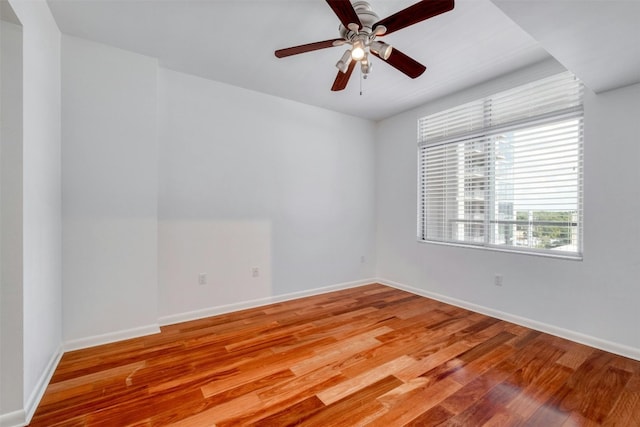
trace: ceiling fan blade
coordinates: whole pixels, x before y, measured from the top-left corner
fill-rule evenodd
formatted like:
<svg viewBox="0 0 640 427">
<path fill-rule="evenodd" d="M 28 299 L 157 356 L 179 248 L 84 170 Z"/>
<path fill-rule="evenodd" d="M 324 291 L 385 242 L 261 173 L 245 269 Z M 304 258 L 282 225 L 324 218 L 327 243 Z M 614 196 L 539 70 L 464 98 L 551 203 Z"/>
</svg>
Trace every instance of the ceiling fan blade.
<svg viewBox="0 0 640 427">
<path fill-rule="evenodd" d="M 275 51 L 275 57 L 281 58 L 294 55 L 335 46 L 333 42 L 342 41 L 344 40 L 340 38 L 341 39 L 334 39 L 317 42 L 281 49 Z"/>
<path fill-rule="evenodd" d="M 426 69 L 426 67 L 400 51 L 394 47 L 388 59 L 386 60 L 382 59 L 379 55 L 374 52 L 371 53 L 413 79 L 418 77 L 423 74 Z"/>
<path fill-rule="evenodd" d="M 348 24 L 355 24 L 359 27 L 356 28 L 361 30 L 362 26 L 358 16 L 349 0 L 326 0 L 329 5 L 337 16 L 345 28 L 350 28 Z"/>
<path fill-rule="evenodd" d="M 385 35 L 399 30 L 427 19 L 451 10 L 454 8 L 454 0 L 423 0 L 373 24 L 373 29 L 381 25 L 387 28 Z"/>
<path fill-rule="evenodd" d="M 354 69 L 357 62 L 359 61 L 351 61 L 346 72 L 338 71 L 338 73 L 331 89 L 333 91 L 340 91 L 346 88 L 347 84 Z"/>
</svg>

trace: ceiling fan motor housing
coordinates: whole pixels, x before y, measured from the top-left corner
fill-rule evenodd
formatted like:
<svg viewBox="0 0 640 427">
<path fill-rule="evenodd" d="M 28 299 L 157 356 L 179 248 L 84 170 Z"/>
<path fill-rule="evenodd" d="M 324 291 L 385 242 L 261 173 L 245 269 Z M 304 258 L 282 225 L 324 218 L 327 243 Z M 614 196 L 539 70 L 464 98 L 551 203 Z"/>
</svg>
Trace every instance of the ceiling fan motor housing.
<svg viewBox="0 0 640 427">
<path fill-rule="evenodd" d="M 352 41 L 358 38 L 370 40 L 374 39 L 376 35 L 373 32 L 373 24 L 379 21 L 379 17 L 372 9 L 370 5 L 367 1 L 357 1 L 353 3 L 353 7 L 360 21 L 362 28 L 358 31 L 354 31 L 341 24 L 339 27 L 339 33 L 345 40 Z"/>
</svg>

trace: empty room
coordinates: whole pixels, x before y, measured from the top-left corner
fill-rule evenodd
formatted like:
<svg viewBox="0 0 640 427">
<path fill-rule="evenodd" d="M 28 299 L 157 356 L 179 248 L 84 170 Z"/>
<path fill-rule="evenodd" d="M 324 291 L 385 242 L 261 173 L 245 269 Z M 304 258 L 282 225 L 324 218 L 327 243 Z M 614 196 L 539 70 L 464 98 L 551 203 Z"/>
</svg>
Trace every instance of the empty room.
<svg viewBox="0 0 640 427">
<path fill-rule="evenodd" d="M 0 426 L 442 426 L 640 426 L 640 0 L 0 0 Z"/>
</svg>

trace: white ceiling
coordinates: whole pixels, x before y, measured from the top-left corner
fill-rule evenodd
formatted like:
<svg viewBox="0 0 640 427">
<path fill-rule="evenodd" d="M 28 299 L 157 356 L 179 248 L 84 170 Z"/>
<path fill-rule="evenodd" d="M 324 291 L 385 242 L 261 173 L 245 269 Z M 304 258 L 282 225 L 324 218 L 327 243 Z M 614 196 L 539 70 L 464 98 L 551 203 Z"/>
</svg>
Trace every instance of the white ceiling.
<svg viewBox="0 0 640 427">
<path fill-rule="evenodd" d="M 501 9 L 537 40 L 553 56 L 582 79 L 588 87 L 597 93 L 640 82 L 640 0 L 583 0 L 579 1 L 555 0 L 493 0 Z"/>
<path fill-rule="evenodd" d="M 12 8 L 10 4 L 5 0 L 0 0 L 0 19 L 4 21 L 12 23 L 17 25 L 21 25 Z"/>
<path fill-rule="evenodd" d="M 355 71 L 346 90 L 339 92 L 329 91 L 338 70 L 334 66 L 345 48 L 336 47 L 280 59 L 272 54 L 276 49 L 339 37 L 337 30 L 339 21 L 324 0 L 48 0 L 61 32 L 158 58 L 162 66 L 237 86 L 373 120 L 385 118 L 443 96 L 548 58 L 550 53 L 589 84 L 587 77 L 599 88 L 612 88 L 640 80 L 640 59 L 637 24 L 640 17 L 640 1 L 594 0 L 563 1 L 519 0 L 457 0 L 454 10 L 392 34 L 382 39 L 427 66 L 427 71 L 414 81 L 378 59 L 371 74 L 363 83 L 363 96 L 359 94 L 359 73 Z M 412 4 L 417 0 L 369 0 L 381 19 Z M 612 67 L 626 72 L 608 74 Z M 626 43 L 618 49 L 615 42 L 620 39 Z M 507 16 L 506 12 L 521 24 L 522 28 Z M 606 2 L 605 9 L 593 5 Z M 605 25 L 593 27 L 593 22 Z"/>
</svg>

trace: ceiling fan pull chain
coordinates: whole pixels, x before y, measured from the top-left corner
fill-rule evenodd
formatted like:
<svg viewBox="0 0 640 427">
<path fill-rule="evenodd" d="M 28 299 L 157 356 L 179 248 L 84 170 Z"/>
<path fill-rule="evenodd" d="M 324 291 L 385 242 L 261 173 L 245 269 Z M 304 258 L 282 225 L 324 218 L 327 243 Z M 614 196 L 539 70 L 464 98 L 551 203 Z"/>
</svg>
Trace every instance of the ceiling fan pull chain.
<svg viewBox="0 0 640 427">
<path fill-rule="evenodd" d="M 360 86 L 360 96 L 364 95 L 363 94 L 363 76 L 362 70 L 360 67 L 360 80 L 359 78 Z"/>
</svg>

